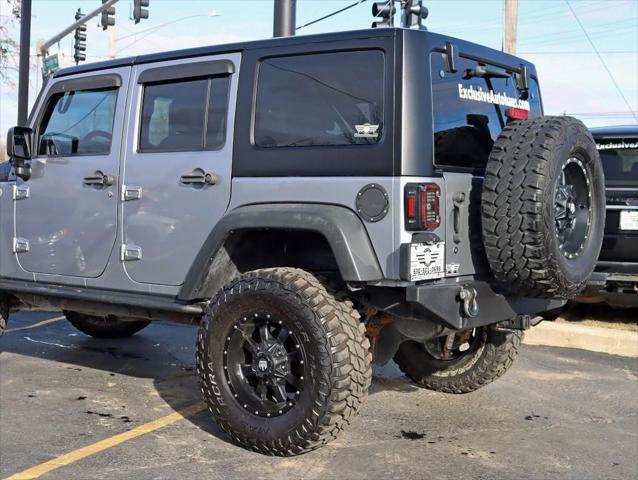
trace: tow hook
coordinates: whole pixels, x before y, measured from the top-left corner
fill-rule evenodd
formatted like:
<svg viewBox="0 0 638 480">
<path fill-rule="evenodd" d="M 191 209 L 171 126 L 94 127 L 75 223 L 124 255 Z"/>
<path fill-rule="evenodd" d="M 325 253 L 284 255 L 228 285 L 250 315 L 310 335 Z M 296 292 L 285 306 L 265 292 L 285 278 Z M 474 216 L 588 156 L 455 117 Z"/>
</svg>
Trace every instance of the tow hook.
<svg viewBox="0 0 638 480">
<path fill-rule="evenodd" d="M 477 294 L 476 290 L 472 287 L 462 287 L 459 293 L 459 297 L 463 303 L 463 311 L 467 317 L 475 317 L 479 314 L 479 309 L 477 299 Z"/>
</svg>

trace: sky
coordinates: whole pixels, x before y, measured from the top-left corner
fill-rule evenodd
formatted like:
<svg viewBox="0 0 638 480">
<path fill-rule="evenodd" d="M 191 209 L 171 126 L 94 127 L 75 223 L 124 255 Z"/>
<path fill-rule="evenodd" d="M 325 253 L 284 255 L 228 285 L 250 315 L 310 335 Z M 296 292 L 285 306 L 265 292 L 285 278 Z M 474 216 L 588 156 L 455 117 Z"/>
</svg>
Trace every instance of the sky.
<svg viewBox="0 0 638 480">
<path fill-rule="evenodd" d="M 519 9 L 517 55 L 536 64 L 546 114 L 568 114 L 578 117 L 589 126 L 638 123 L 631 110 L 638 114 L 638 0 L 520 0 Z M 272 36 L 273 0 L 150 0 L 150 18 L 135 24 L 131 18 L 132 0 L 121 0 L 116 6 L 116 51 L 118 57 L 198 46 L 268 38 Z M 503 32 L 503 0 L 424 0 L 430 14 L 424 23 L 429 30 L 501 49 Z M 35 54 L 37 41 L 50 38 L 72 22 L 78 7 L 87 12 L 100 6 L 100 0 L 33 0 L 32 37 L 33 64 L 38 60 Z M 373 20 L 370 0 L 333 17 L 297 31 L 301 35 L 368 28 Z M 355 0 L 297 0 L 297 27 L 355 2 Z M 0 135 L 17 122 L 17 77 L 14 86 L 7 82 L 0 84 Z M 94 19 L 88 24 L 87 61 L 101 61 L 108 57 L 108 36 Z M 38 71 L 34 66 L 31 73 L 30 103 L 34 100 L 41 83 Z M 71 63 L 73 39 L 71 35 L 60 42 L 59 47 Z M 0 0 L 0 14 L 4 23 L 10 12 L 5 0 Z M 19 22 L 7 25 L 14 38 L 19 38 Z M 584 32 L 570 8 L 570 4 L 583 26 Z M 591 39 L 602 60 L 595 52 L 587 36 Z M 49 52 L 59 51 L 56 45 Z"/>
</svg>

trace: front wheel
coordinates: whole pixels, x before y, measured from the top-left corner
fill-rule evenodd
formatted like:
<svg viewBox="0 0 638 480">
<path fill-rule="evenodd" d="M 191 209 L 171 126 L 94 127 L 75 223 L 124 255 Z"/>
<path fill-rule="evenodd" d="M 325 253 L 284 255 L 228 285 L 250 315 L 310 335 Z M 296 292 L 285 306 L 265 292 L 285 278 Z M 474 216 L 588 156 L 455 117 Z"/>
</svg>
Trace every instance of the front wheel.
<svg viewBox="0 0 638 480">
<path fill-rule="evenodd" d="M 150 321 L 138 320 L 121 320 L 114 316 L 100 317 L 82 314 L 77 312 L 69 311 L 64 311 L 65 316 L 74 327 L 87 335 L 97 338 L 112 339 L 129 337 L 141 330 L 150 324 Z"/>
<path fill-rule="evenodd" d="M 9 304 L 4 295 L 0 293 L 0 336 L 5 332 L 9 315 Z"/>
<path fill-rule="evenodd" d="M 394 359 L 402 372 L 419 385 L 430 390 L 459 394 L 471 392 L 488 384 L 500 377 L 509 369 L 517 355 L 523 336 L 523 331 L 499 329 L 494 326 L 486 326 L 433 339 L 422 343 L 410 341 L 402 343 Z"/>
<path fill-rule="evenodd" d="M 357 312 L 350 303 L 337 301 L 313 275 L 298 269 L 286 268 L 272 268 L 247 273 L 223 289 L 210 303 L 200 325 L 197 346 L 197 366 L 201 387 L 210 410 L 217 421 L 233 440 L 248 449 L 264 454 L 286 456 L 299 454 L 316 448 L 334 439 L 349 422 L 366 398 L 371 379 L 371 356 L 368 342 Z"/>
</svg>

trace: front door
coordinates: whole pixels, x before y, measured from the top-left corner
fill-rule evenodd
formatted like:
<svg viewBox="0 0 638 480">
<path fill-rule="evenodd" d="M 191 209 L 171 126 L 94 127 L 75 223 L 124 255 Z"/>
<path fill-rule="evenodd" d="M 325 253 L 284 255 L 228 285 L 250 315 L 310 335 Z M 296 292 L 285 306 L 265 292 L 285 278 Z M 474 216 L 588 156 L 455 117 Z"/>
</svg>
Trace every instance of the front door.
<svg viewBox="0 0 638 480">
<path fill-rule="evenodd" d="M 82 277 L 98 277 L 104 270 L 115 244 L 117 231 L 118 185 L 122 131 L 125 114 L 126 97 L 130 68 L 118 68 L 84 76 L 64 77 L 52 82 L 35 125 L 37 137 L 37 155 L 31 162 L 33 176 L 27 181 L 18 180 L 14 189 L 15 221 L 14 251 L 22 268 L 29 272 Z"/>
<path fill-rule="evenodd" d="M 138 105 L 131 109 L 128 130 L 129 134 L 124 171 L 123 201 L 123 241 L 121 256 L 127 273 L 135 282 L 178 286 L 183 283 L 187 272 L 207 236 L 227 209 L 230 198 L 232 147 L 232 131 L 240 54 L 225 55 L 136 66 L 132 98 L 137 99 Z"/>
</svg>

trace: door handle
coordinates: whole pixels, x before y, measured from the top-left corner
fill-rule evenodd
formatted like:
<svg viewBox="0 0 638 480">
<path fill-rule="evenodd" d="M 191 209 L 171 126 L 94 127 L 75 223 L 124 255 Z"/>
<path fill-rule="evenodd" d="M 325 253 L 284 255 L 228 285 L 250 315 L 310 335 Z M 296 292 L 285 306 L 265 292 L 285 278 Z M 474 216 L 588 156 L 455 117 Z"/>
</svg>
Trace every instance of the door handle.
<svg viewBox="0 0 638 480">
<path fill-rule="evenodd" d="M 200 168 L 195 168 L 191 173 L 180 176 L 180 183 L 185 184 L 199 186 L 209 185 L 213 185 L 217 183 L 217 178 L 214 174 L 206 172 Z"/>
<path fill-rule="evenodd" d="M 92 176 L 88 176 L 83 178 L 83 184 L 90 186 L 112 186 L 115 182 L 115 177 L 111 175 L 104 174 L 103 172 L 98 170 Z"/>
<path fill-rule="evenodd" d="M 456 192 L 453 196 L 453 228 L 454 232 L 453 239 L 454 243 L 461 243 L 461 214 L 462 206 L 465 201 L 465 192 Z"/>
</svg>

